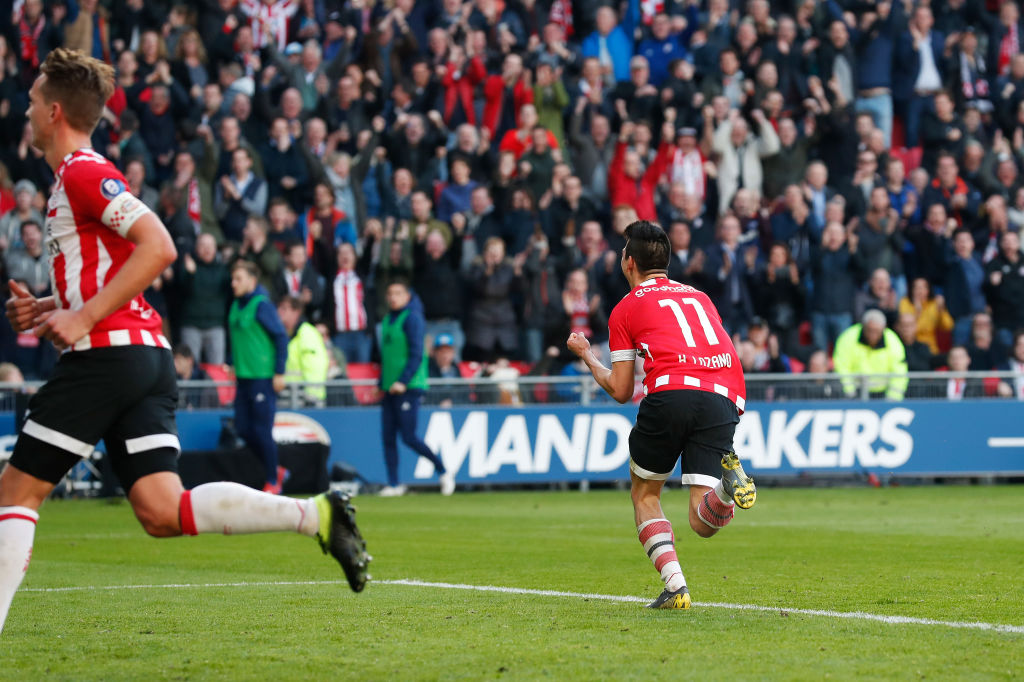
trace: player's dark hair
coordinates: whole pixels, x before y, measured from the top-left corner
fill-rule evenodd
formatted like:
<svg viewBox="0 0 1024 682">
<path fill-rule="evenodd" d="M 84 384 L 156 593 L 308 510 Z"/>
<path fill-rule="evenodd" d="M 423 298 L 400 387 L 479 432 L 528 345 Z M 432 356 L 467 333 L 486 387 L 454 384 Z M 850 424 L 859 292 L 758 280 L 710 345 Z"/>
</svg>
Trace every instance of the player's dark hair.
<svg viewBox="0 0 1024 682">
<path fill-rule="evenodd" d="M 47 77 L 41 91 L 46 100 L 60 104 L 68 124 L 77 131 L 91 134 L 99 121 L 104 107 L 114 90 L 114 69 L 109 65 L 75 50 L 59 47 L 49 53 L 40 68 L 40 73 Z"/>
<path fill-rule="evenodd" d="M 643 273 L 662 270 L 667 270 L 671 251 L 670 243 L 667 235 L 661 227 L 654 223 L 644 220 L 640 220 L 632 223 L 625 228 L 624 235 L 627 240 L 624 256 L 633 258 L 638 270 Z"/>
</svg>

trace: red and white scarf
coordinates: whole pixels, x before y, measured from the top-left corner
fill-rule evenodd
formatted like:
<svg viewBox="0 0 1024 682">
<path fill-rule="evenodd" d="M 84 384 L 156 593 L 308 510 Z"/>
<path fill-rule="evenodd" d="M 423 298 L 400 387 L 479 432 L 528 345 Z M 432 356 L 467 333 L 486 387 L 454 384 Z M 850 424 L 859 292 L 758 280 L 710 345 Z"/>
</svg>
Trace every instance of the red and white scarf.
<svg viewBox="0 0 1024 682">
<path fill-rule="evenodd" d="M 1008 28 L 1007 32 L 1001 40 L 998 61 L 998 71 L 999 75 L 1005 75 L 1009 70 L 1010 62 L 1013 56 L 1020 53 L 1019 36 L 1016 22 Z"/>
<path fill-rule="evenodd" d="M 333 282 L 333 287 L 336 329 L 340 332 L 351 331 L 361 331 L 367 329 L 367 319 L 364 301 L 364 294 L 362 282 L 353 270 L 344 271 L 339 270 Z"/>
<path fill-rule="evenodd" d="M 549 20 L 553 23 L 557 24 L 563 28 L 566 37 L 572 36 L 574 32 L 572 5 L 571 0 L 554 0 L 551 7 L 549 15 Z"/>
<path fill-rule="evenodd" d="M 677 148 L 667 172 L 668 178 L 671 184 L 682 183 L 687 194 L 695 195 L 703 199 L 705 195 L 705 175 L 703 165 L 703 159 L 699 151 L 695 150 L 685 153 Z"/>
<path fill-rule="evenodd" d="M 23 61 L 34 71 L 40 66 L 40 62 L 38 48 L 38 41 L 45 26 L 45 17 L 41 14 L 38 18 L 34 27 L 30 26 L 24 16 L 20 19 L 19 24 L 20 53 Z"/>
</svg>

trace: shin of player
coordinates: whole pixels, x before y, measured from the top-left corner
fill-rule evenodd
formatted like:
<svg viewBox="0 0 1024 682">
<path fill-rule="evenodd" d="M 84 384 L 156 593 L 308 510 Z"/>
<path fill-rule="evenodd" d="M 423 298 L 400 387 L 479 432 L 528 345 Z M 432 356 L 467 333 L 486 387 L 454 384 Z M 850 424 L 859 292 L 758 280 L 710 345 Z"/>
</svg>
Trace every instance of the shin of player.
<svg viewBox="0 0 1024 682">
<path fill-rule="evenodd" d="M 756 492 L 751 479 L 745 475 L 732 449 L 733 435 L 745 402 L 744 378 L 735 350 L 710 299 L 703 292 L 667 279 L 670 243 L 660 227 L 644 220 L 628 225 L 620 267 L 632 289 L 614 309 L 608 321 L 612 368 L 603 367 L 583 335 L 571 334 L 566 345 L 588 365 L 597 383 L 621 404 L 633 397 L 634 365 L 638 355 L 644 359 L 644 396 L 629 438 L 632 497 L 639 540 L 665 584 L 664 592 L 650 605 L 654 608 L 690 608 L 690 596 L 675 549 L 673 527 L 662 511 L 660 500 L 663 486 L 682 455 L 682 483 L 690 488 L 689 523 L 700 537 L 710 537 L 732 520 L 735 503 L 745 508 L 753 505 Z"/>
</svg>

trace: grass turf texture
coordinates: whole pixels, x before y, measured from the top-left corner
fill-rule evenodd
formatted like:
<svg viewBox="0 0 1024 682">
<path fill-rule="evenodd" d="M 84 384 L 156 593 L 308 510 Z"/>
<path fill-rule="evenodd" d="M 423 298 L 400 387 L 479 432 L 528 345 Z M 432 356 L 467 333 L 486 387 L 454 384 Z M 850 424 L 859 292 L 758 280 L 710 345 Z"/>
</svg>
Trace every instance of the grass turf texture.
<svg viewBox="0 0 1024 682">
<path fill-rule="evenodd" d="M 757 504 L 711 541 L 698 539 L 686 526 L 686 495 L 676 488 L 665 493 L 665 512 L 675 523 L 679 555 L 696 604 L 689 612 L 653 612 L 633 603 L 373 584 L 358 596 L 348 590 L 339 567 L 308 538 L 287 534 L 154 540 L 142 534 L 127 505 L 93 501 L 49 502 L 42 510 L 33 560 L 23 588 L 296 581 L 340 581 L 325 585 L 264 585 L 18 593 L 0 641 L 0 679 L 465 679 L 627 679 L 719 677 L 762 679 L 883 678 L 1010 679 L 1024 671 L 1024 634 L 842 619 L 789 613 L 789 607 L 1024 625 L 1024 511 L 1021 487 L 927 487 L 889 489 L 761 490 Z M 448 499 L 430 493 L 393 499 L 357 498 L 359 521 L 374 558 L 374 577 L 653 597 L 662 585 L 635 538 L 628 492 L 594 491 L 461 494 Z M 700 606 L 701 601 L 778 606 L 767 613 Z"/>
</svg>

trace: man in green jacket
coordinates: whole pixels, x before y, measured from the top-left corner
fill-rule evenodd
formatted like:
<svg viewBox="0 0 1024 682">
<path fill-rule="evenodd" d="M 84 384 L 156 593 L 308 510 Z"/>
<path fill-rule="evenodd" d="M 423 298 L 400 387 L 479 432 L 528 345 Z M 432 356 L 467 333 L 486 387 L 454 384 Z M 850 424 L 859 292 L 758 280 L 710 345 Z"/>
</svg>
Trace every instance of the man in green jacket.
<svg viewBox="0 0 1024 682">
<path fill-rule="evenodd" d="M 277 310 L 288 338 L 287 356 L 285 368 L 285 379 L 286 383 L 308 382 L 321 384 L 327 380 L 329 365 L 329 356 L 323 337 L 313 324 L 303 321 L 304 305 L 300 298 L 292 296 L 286 296 L 279 301 Z M 324 406 L 326 401 L 326 388 L 322 385 L 311 386 L 307 385 L 301 391 L 303 405 Z"/>
<path fill-rule="evenodd" d="M 424 351 L 425 321 L 421 302 L 404 281 L 394 281 L 387 287 L 386 296 L 389 312 L 382 321 L 381 340 L 381 371 L 380 386 L 383 391 L 381 425 L 388 484 L 381 492 L 381 496 L 398 496 L 404 494 L 406 487 L 399 484 L 397 438 L 400 433 L 404 443 L 433 464 L 440 477 L 442 495 L 451 495 L 455 487 L 454 476 L 447 472 L 441 460 L 416 433 L 419 405 L 427 385 L 427 357 Z"/>
<path fill-rule="evenodd" d="M 235 298 L 229 310 L 228 322 L 237 387 L 235 402 L 235 426 L 238 433 L 252 451 L 263 460 L 266 475 L 264 491 L 280 495 L 286 471 L 278 465 L 277 447 L 272 435 L 276 403 L 276 394 L 284 388 L 288 338 L 266 290 L 259 282 L 260 270 L 253 262 L 240 259 L 232 266 L 231 285 Z"/>
<path fill-rule="evenodd" d="M 851 375 L 857 374 L 894 375 L 887 377 L 872 377 L 867 380 L 871 398 L 885 398 L 889 400 L 902 400 L 908 386 L 906 354 L 904 345 L 896 333 L 886 327 L 886 317 L 880 310 L 870 309 L 864 313 L 861 323 L 851 326 L 838 337 L 834 348 L 833 363 L 836 374 L 840 376 L 844 392 L 849 398 L 857 395 L 858 383 Z"/>
</svg>

